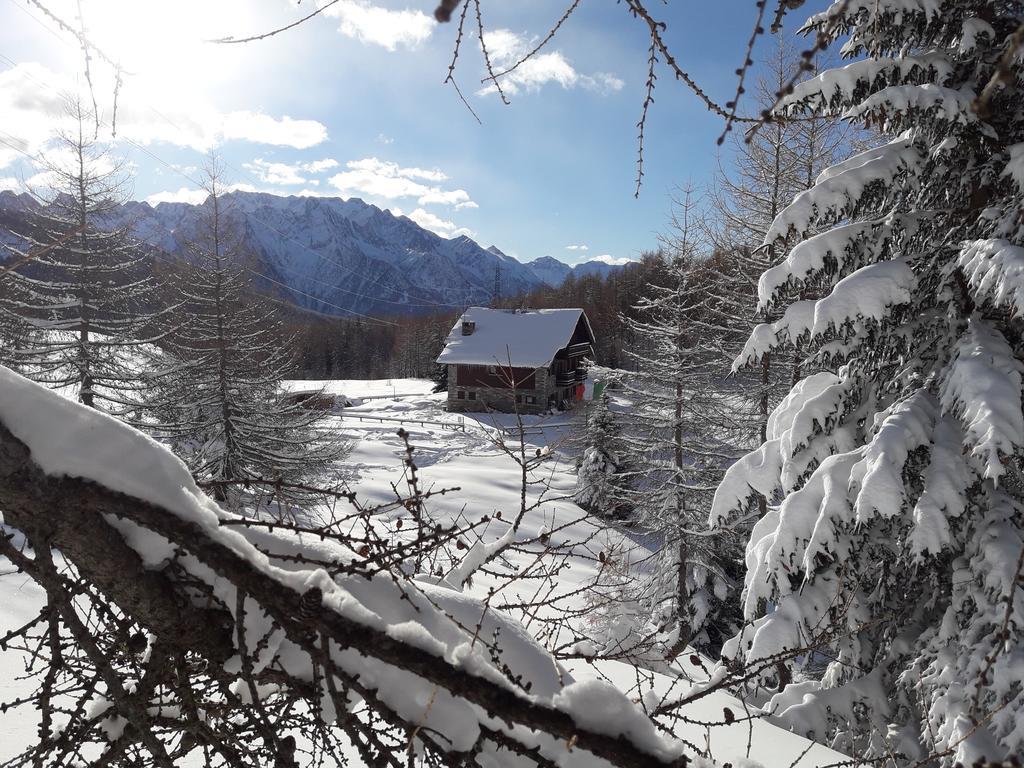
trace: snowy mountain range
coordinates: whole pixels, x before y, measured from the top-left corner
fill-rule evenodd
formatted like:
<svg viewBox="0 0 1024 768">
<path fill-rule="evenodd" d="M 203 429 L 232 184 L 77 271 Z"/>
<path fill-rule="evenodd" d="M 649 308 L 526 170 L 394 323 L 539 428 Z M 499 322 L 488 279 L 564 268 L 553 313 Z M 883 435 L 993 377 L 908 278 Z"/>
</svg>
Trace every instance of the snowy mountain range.
<svg viewBox="0 0 1024 768">
<path fill-rule="evenodd" d="M 571 266 L 551 256 L 545 256 L 529 261 L 526 265 L 542 282 L 551 287 L 560 287 L 571 275 L 577 278 L 590 275 L 606 276 L 611 273 L 622 269 L 622 265 L 611 264 L 597 259 L 584 262 Z"/>
<path fill-rule="evenodd" d="M 223 196 L 231 222 L 241 234 L 242 248 L 253 257 L 265 287 L 303 308 L 328 314 L 367 313 L 381 314 L 414 313 L 460 309 L 468 305 L 491 302 L 497 274 L 501 296 L 512 296 L 545 285 L 558 286 L 571 274 L 605 273 L 618 268 L 598 261 L 572 267 L 548 256 L 524 264 L 492 245 L 486 249 L 467 236 L 446 239 L 423 228 L 410 219 L 355 198 L 299 197 L 234 191 Z M 127 202 L 114 216 L 115 223 L 131 222 L 138 237 L 161 252 L 184 257 L 186 243 L 193 238 L 202 221 L 200 205 L 162 202 L 154 206 L 141 202 Z M 0 216 L 36 205 L 29 196 L 0 191 Z"/>
</svg>

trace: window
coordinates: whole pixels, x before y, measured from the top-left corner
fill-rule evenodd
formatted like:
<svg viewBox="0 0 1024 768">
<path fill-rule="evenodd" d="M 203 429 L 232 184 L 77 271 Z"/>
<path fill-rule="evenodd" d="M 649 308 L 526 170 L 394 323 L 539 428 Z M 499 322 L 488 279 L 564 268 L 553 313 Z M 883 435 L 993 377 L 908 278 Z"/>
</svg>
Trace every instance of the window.
<svg viewBox="0 0 1024 768">
<path fill-rule="evenodd" d="M 488 374 L 494 375 L 497 373 L 496 368 L 497 367 L 493 365 L 489 365 L 488 364 L 487 369 Z"/>
<path fill-rule="evenodd" d="M 476 400 L 476 392 L 474 391 L 469 391 L 468 394 L 468 399 L 471 400 Z"/>
<path fill-rule="evenodd" d="M 536 403 L 536 399 L 534 396 L 528 395 L 526 396 L 525 397 L 525 403 L 528 404 L 534 404 Z"/>
<path fill-rule="evenodd" d="M 461 400 L 465 399 L 465 392 L 462 390 L 458 390 L 457 393 L 457 399 Z"/>
</svg>

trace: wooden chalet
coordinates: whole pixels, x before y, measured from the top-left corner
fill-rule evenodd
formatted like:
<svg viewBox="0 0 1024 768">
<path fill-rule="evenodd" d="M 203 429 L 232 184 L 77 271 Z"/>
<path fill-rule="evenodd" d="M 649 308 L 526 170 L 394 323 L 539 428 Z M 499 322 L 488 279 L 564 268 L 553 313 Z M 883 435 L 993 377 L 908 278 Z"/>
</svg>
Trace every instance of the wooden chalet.
<svg viewBox="0 0 1024 768">
<path fill-rule="evenodd" d="M 553 407 L 570 407 L 577 400 L 581 400 L 587 375 L 585 360 L 593 357 L 594 335 L 583 309 L 507 310 L 473 307 L 466 310 L 451 330 L 437 362 L 448 366 L 448 410 L 455 412 L 495 410 L 504 412 L 541 413 Z"/>
</svg>

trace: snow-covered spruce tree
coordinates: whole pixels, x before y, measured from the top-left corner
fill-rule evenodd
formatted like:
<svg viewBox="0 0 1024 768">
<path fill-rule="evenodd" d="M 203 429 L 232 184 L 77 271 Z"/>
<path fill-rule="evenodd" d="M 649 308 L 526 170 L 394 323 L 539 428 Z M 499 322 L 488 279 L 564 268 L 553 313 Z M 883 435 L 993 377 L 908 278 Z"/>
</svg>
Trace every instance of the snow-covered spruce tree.
<svg viewBox="0 0 1024 768">
<path fill-rule="evenodd" d="M 947 764 L 1024 752 L 1024 593 L 1022 589 L 1024 416 L 1022 410 L 1024 283 L 1024 98 L 1021 91 L 1022 2 L 842 0 L 808 22 L 807 27 L 828 42 L 849 34 L 842 53 L 858 60 L 798 85 L 780 104 L 779 114 L 840 113 L 894 136 L 888 143 L 855 156 L 824 172 L 776 218 L 765 238 L 771 244 L 788 235 L 802 238 L 782 262 L 761 275 L 760 306 L 769 309 L 788 288 L 814 285 L 825 298 L 792 302 L 778 321 L 756 327 L 737 365 L 754 364 L 782 344 L 798 342 L 822 370 L 799 381 L 769 419 L 765 444 L 731 468 L 715 497 L 711 522 L 726 525 L 744 512 L 755 492 L 778 501 L 755 526 L 748 545 L 744 611 L 753 623 L 723 650 L 736 663 L 788 656 L 808 644 L 817 648 L 777 666 L 779 691 L 768 707 L 800 730 L 863 757 L 901 755 L 911 762 L 933 751 Z"/>
<path fill-rule="evenodd" d="M 696 201 L 691 190 L 686 192 L 674 217 L 673 236 L 665 238 L 664 271 L 634 308 L 634 315 L 623 319 L 634 342 L 627 353 L 638 372 L 622 380 L 625 397 L 634 403 L 623 439 L 635 468 L 630 475 L 632 502 L 637 520 L 662 535 L 664 544 L 650 593 L 652 622 L 665 628 L 661 640 L 670 654 L 678 653 L 688 644 L 714 650 L 731 632 L 739 613 L 725 601 L 741 554 L 731 535 L 707 532 L 706 516 L 715 486 L 735 454 L 729 443 L 730 414 L 718 385 L 725 372 L 720 365 L 720 346 L 703 321 L 708 306 L 706 257 L 696 224 Z"/>
<path fill-rule="evenodd" d="M 610 396 L 604 392 L 588 413 L 583 457 L 578 472 L 574 500 L 581 507 L 589 512 L 606 518 L 624 519 L 630 514 L 629 490 L 629 477 L 632 470 L 628 454 L 623 448 L 619 421 L 610 408 Z"/>
<path fill-rule="evenodd" d="M 320 435 L 316 428 L 323 414 L 282 397 L 280 385 L 292 366 L 291 351 L 274 305 L 258 294 L 224 196 L 219 167 L 215 160 L 208 167 L 205 188 L 208 195 L 196 236 L 186 244 L 190 262 L 180 283 L 180 300 L 185 319 L 180 329 L 169 337 L 169 372 L 159 379 L 151 405 L 158 435 L 168 440 L 199 480 L 214 483 L 218 499 L 225 500 L 231 487 L 249 480 L 279 480 L 298 485 L 324 472 L 344 452 L 345 443 Z"/>
<path fill-rule="evenodd" d="M 92 137 L 93 114 L 80 101 L 68 98 L 65 117 L 68 125 L 45 158 L 43 174 L 45 188 L 33 193 L 37 204 L 25 209 L 24 226 L 7 238 L 16 252 L 8 260 L 20 265 L 3 275 L 0 293 L 0 326 L 7 328 L 10 344 L 2 357 L 24 374 L 45 385 L 73 392 L 83 404 L 123 415 L 137 407 L 142 389 L 146 335 L 154 333 L 159 312 L 151 270 L 137 241 L 132 237 L 130 223 L 118 223 L 114 216 L 127 198 L 127 184 L 121 163 L 105 145 Z"/>
</svg>

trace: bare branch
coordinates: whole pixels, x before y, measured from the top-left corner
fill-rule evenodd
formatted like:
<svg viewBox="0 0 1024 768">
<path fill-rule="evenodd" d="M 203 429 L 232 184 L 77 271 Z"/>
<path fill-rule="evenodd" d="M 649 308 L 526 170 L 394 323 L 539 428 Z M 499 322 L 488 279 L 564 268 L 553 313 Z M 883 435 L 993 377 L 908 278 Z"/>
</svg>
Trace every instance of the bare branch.
<svg viewBox="0 0 1024 768">
<path fill-rule="evenodd" d="M 209 40 L 207 42 L 218 44 L 235 44 L 252 42 L 266 39 L 294 28 L 319 15 L 332 6 L 341 1 L 339 0 L 331 0 L 318 7 L 314 11 L 303 17 L 293 22 L 278 28 L 262 33 L 242 38 L 236 38 L 231 36 Z"/>
</svg>

